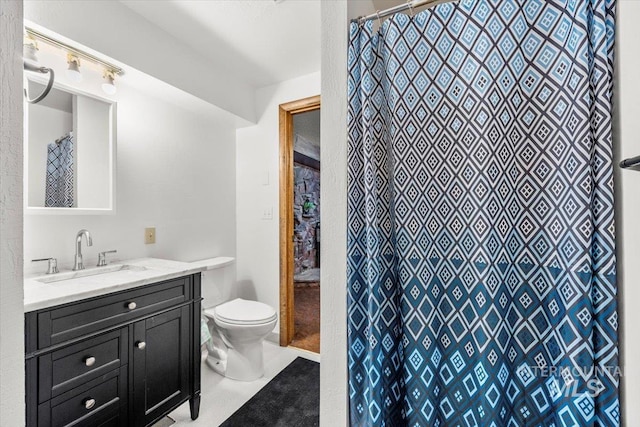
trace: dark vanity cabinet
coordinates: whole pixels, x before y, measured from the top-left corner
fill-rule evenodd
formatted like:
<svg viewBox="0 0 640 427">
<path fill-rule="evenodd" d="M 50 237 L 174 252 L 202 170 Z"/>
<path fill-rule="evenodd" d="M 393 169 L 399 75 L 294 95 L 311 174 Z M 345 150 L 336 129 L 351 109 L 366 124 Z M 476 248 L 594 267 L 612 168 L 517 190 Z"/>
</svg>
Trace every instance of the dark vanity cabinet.
<svg viewBox="0 0 640 427">
<path fill-rule="evenodd" d="M 170 411 L 189 397 L 189 362 L 191 353 L 189 349 L 189 333 L 191 329 L 189 311 L 189 307 L 182 307 L 153 316 L 134 324 L 134 349 L 144 345 L 144 351 L 133 351 L 133 362 L 134 366 L 133 375 L 134 390 L 139 390 L 139 393 L 135 393 L 133 406 L 136 408 L 135 425 L 147 425 Z"/>
<path fill-rule="evenodd" d="M 200 274 L 195 274 L 45 309 L 26 313 L 26 426 L 31 427 L 55 426 L 149 426 L 186 401 L 190 401 L 191 417 L 197 419 L 200 397 Z"/>
</svg>

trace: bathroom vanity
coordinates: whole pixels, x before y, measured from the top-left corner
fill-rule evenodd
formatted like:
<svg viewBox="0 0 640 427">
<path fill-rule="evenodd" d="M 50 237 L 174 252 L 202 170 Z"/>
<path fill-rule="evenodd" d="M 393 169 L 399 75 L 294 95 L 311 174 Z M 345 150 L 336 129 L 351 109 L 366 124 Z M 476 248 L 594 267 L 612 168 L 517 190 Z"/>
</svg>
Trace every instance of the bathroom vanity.
<svg viewBox="0 0 640 427">
<path fill-rule="evenodd" d="M 54 278 L 45 276 L 25 281 L 26 381 L 26 426 L 149 426 L 189 399 L 192 419 L 198 418 L 200 395 L 200 272 L 217 264 L 213 262 L 187 263 L 149 259 L 129 263 L 122 268 L 80 277 L 62 273 Z"/>
</svg>

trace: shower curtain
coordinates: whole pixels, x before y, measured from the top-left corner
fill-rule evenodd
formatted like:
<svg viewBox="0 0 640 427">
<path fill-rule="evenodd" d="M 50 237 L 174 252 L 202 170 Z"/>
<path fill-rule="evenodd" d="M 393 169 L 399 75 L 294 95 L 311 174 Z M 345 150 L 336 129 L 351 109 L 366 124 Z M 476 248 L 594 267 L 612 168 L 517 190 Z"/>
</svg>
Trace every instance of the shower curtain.
<svg viewBox="0 0 640 427">
<path fill-rule="evenodd" d="M 620 424 L 618 358 L 611 117 L 615 0 L 460 0 L 412 15 L 399 14 L 387 19 L 377 33 L 371 21 L 350 27 L 348 99 L 348 352 L 351 426 L 616 426 Z"/>
<path fill-rule="evenodd" d="M 45 190 L 45 207 L 74 207 L 74 147 L 73 134 L 70 132 L 69 134 L 52 143 L 48 144 L 47 149 L 46 185 Z"/>
</svg>

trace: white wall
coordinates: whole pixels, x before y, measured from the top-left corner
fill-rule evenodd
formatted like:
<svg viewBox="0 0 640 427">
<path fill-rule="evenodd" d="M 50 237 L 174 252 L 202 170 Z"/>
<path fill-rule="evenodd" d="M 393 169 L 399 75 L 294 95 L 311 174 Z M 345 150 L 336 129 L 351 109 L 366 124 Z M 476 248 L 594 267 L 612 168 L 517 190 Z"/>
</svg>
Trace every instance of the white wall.
<svg viewBox="0 0 640 427">
<path fill-rule="evenodd" d="M 322 427 L 337 427 L 347 425 L 348 413 L 347 360 L 346 254 L 347 208 L 347 54 L 349 19 L 370 13 L 375 10 L 371 1 L 367 0 L 323 2 L 321 11 L 322 45 L 321 60 L 322 66 L 321 153 L 322 163 L 321 186 L 321 197 L 323 208 L 321 213 L 322 233 L 321 260 L 321 352 L 322 358 L 320 378 L 321 385 L 320 406 L 320 423 Z"/>
<path fill-rule="evenodd" d="M 347 65 L 348 5 L 344 2 L 323 2 L 321 11 L 322 79 L 321 136 L 321 156 L 322 160 L 321 191 L 322 208 L 321 213 L 322 234 L 321 257 L 321 335 L 320 340 L 322 360 L 320 371 L 320 427 L 339 427 L 347 425 L 347 389 L 346 283 L 347 175 Z"/>
<path fill-rule="evenodd" d="M 148 256 L 188 261 L 221 255 L 235 256 L 235 126 L 232 118 L 211 114 L 198 114 L 174 105 L 170 97 L 159 99 L 121 82 L 118 86 L 117 143 L 117 209 L 115 215 L 67 215 L 61 216 L 29 215 L 25 216 L 24 251 L 26 260 L 51 256 L 58 258 L 63 269 L 73 263 L 75 235 L 79 229 L 86 228 L 92 233 L 94 246 L 84 249 L 85 265 L 89 266 L 97 262 L 97 252 L 117 248 L 118 254 L 110 259 L 126 259 Z M 144 245 L 144 227 L 156 227 L 156 244 Z M 27 271 L 44 271 L 45 265 L 27 264 Z M 88 81 L 82 89 L 89 89 Z"/>
<path fill-rule="evenodd" d="M 13 0 L 0 0 L 0 212 L 0 426 L 19 426 L 24 424 L 24 357 L 22 263 L 22 167 L 23 163 L 22 150 L 23 121 L 22 116 L 22 2 Z"/>
<path fill-rule="evenodd" d="M 623 419 L 628 426 L 636 426 L 640 421 L 640 335 L 640 285 L 640 198 L 638 192 L 640 188 L 640 170 L 617 170 L 616 180 L 617 200 L 617 228 L 619 292 L 622 357 L 621 361 L 623 370 L 622 386 L 623 394 Z M 615 90 L 616 102 L 616 122 L 614 134 L 614 142 L 619 159 L 640 155 L 640 93 L 640 81 L 637 74 L 640 69 L 640 57 L 637 52 L 640 41 L 640 3 L 635 0 L 622 0 L 618 2 L 617 65 L 617 78 Z"/>
<path fill-rule="evenodd" d="M 264 302 L 277 309 L 279 308 L 279 141 L 279 105 L 288 102 L 320 94 L 320 72 L 308 75 L 256 90 L 256 109 L 259 119 L 257 125 L 237 130 L 236 172 L 237 216 L 237 272 L 239 296 Z M 272 211 L 272 219 L 268 220 L 262 219 L 264 209 Z"/>
</svg>

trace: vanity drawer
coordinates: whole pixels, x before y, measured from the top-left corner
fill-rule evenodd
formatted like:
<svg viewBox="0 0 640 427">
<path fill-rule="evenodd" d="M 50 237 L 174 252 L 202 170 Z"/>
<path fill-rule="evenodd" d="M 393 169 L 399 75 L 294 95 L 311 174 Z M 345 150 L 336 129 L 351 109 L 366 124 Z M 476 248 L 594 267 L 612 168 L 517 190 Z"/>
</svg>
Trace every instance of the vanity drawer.
<svg viewBox="0 0 640 427">
<path fill-rule="evenodd" d="M 37 325 L 38 337 L 37 348 L 40 349 L 126 322 L 141 316 L 147 315 L 191 300 L 191 277 L 183 277 L 157 284 L 136 288 L 131 290 L 95 298 L 49 310 L 42 311 L 37 314 Z"/>
<path fill-rule="evenodd" d="M 41 403 L 76 387 L 94 378 L 98 377 L 118 368 L 127 363 L 128 351 L 128 328 L 125 327 L 81 342 L 38 357 L 38 377 L 39 391 L 38 402 Z"/>
<path fill-rule="evenodd" d="M 127 386 L 127 365 L 86 383 L 79 387 L 54 398 L 38 406 L 38 419 L 37 426 L 42 427 L 48 427 L 117 425 L 126 426 Z"/>
</svg>

